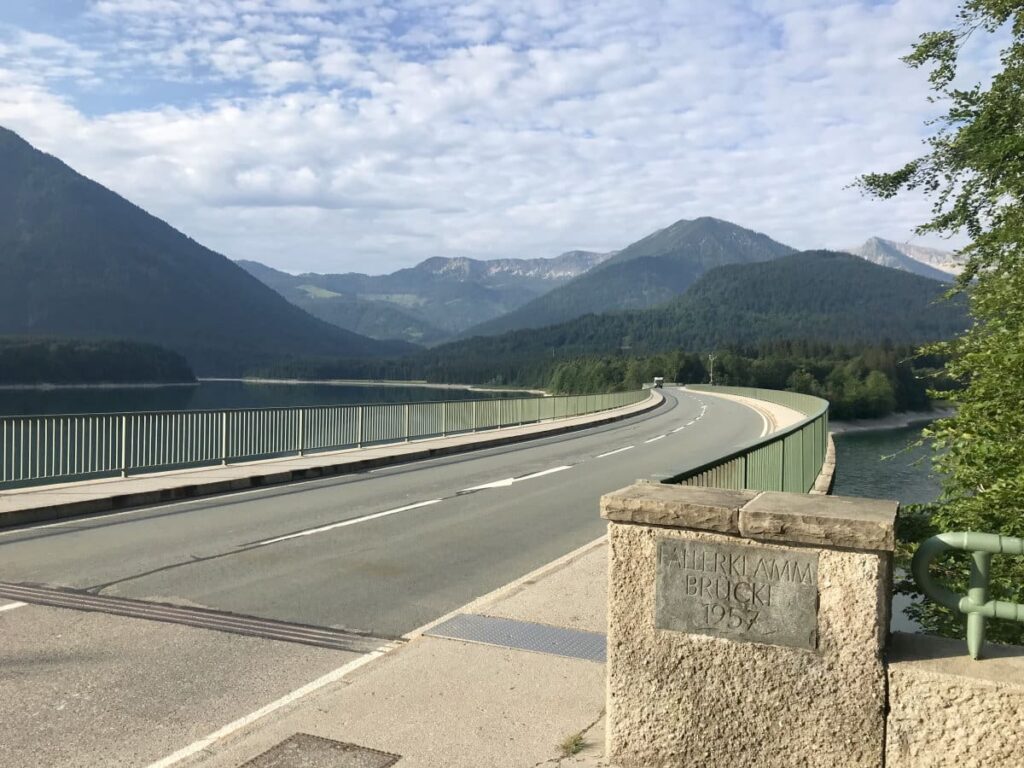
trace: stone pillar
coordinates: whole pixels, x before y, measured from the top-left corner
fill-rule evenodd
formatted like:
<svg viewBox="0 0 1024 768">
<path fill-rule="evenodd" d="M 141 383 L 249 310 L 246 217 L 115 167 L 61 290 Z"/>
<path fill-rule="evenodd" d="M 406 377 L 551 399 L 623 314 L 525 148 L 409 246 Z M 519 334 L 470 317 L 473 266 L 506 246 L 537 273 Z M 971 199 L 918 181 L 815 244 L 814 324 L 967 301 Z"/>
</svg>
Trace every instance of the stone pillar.
<svg viewBox="0 0 1024 768">
<path fill-rule="evenodd" d="M 888 631 L 896 502 L 649 484 L 638 484 L 602 497 L 601 513 L 609 522 L 609 601 L 608 622 L 607 757 L 614 765 L 627 767 L 688 766 L 881 766 L 884 753 L 885 689 L 884 646 Z"/>
</svg>

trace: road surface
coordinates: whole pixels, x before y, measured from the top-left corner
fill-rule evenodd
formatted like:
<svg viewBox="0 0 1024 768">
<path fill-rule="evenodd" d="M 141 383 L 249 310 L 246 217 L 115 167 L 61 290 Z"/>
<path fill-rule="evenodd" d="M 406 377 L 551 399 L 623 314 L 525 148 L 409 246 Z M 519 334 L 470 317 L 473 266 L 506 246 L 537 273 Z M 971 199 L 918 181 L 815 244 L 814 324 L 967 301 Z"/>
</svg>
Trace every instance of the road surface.
<svg viewBox="0 0 1024 768">
<path fill-rule="evenodd" d="M 664 406 L 630 420 L 550 438 L 366 472 L 0 532 L 0 583 L 43 587 L 31 595 L 49 595 L 78 610 L 0 601 L 0 765 L 147 765 L 317 677 L 361 657 L 377 639 L 396 638 L 600 536 L 606 528 L 598 513 L 599 496 L 642 478 L 658 480 L 704 462 L 762 434 L 767 425 L 758 413 L 740 404 L 696 393 L 668 389 Z M 327 648 L 195 628 L 192 613 L 159 607 L 168 604 L 197 609 L 198 623 L 276 621 L 270 636 L 316 637 L 315 627 L 343 629 Z M 132 618 L 155 610 L 166 623 Z"/>
</svg>

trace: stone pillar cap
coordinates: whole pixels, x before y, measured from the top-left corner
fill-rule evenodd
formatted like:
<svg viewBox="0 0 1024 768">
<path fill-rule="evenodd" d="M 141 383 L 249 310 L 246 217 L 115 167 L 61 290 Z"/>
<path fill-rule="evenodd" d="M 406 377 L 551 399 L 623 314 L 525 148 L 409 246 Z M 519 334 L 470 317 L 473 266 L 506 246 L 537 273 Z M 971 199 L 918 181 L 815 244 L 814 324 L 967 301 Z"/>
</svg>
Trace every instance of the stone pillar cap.
<svg viewBox="0 0 1024 768">
<path fill-rule="evenodd" d="M 893 551 L 895 544 L 894 526 L 899 507 L 899 502 L 861 498 L 721 489 L 679 485 L 638 483 L 605 495 L 601 500 L 601 515 L 608 521 L 709 531 L 734 535 L 755 540 L 868 550 Z"/>
</svg>

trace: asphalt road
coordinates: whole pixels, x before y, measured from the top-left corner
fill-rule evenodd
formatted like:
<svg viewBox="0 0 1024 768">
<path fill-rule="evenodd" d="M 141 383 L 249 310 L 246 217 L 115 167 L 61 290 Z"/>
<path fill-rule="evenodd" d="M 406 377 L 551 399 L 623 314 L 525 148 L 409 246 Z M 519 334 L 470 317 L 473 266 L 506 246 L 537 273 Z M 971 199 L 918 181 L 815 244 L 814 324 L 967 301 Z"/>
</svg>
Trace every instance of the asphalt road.
<svg viewBox="0 0 1024 768">
<path fill-rule="evenodd" d="M 643 478 L 658 480 L 699 464 L 761 434 L 766 426 L 760 414 L 732 401 L 667 389 L 665 404 L 653 412 L 621 422 L 560 436 L 366 472 L 0 532 L 0 582 L 71 588 L 91 594 L 200 607 L 275 620 L 356 630 L 384 638 L 398 637 L 600 536 L 606 528 L 598 513 L 599 496 Z M 0 601 L 0 765 L 145 765 L 360 655 L 353 650 L 331 650 L 105 614 L 30 605 L 12 608 Z"/>
<path fill-rule="evenodd" d="M 99 594 L 179 603 L 292 622 L 355 629 L 386 637 L 399 636 L 599 536 L 605 527 L 597 512 L 599 496 L 642 478 L 658 479 L 678 473 L 761 433 L 764 421 L 754 411 L 728 401 L 668 389 L 665 405 L 646 416 L 573 434 L 359 474 L 156 507 L 121 514 L 0 534 L 0 581 L 67 586 Z"/>
</svg>

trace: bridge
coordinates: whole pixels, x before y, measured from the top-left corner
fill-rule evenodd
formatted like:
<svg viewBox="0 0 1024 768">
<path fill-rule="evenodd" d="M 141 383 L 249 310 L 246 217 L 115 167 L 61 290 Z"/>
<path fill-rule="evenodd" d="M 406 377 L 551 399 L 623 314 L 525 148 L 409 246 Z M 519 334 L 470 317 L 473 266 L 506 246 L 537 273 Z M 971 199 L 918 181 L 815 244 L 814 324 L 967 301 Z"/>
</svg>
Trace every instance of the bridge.
<svg viewBox="0 0 1024 768">
<path fill-rule="evenodd" d="M 781 402 L 758 405 L 735 394 L 671 388 L 659 407 L 624 419 L 475 450 L 381 465 L 346 474 L 0 530 L 0 667 L 7 673 L 0 708 L 0 764 L 163 764 L 184 745 L 310 681 L 402 642 L 425 624 L 603 535 L 607 525 L 597 514 L 598 497 L 639 480 L 808 491 L 821 467 L 827 433 L 824 409 L 809 415 Z M 107 450 L 104 470 L 118 475 L 124 453 Z M 463 424 L 462 434 L 481 440 L 477 424 Z M 604 402 L 594 413 L 630 406 Z M 19 489 L 0 494 L 10 496 L 38 491 Z"/>
</svg>

